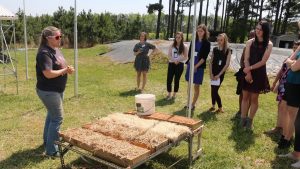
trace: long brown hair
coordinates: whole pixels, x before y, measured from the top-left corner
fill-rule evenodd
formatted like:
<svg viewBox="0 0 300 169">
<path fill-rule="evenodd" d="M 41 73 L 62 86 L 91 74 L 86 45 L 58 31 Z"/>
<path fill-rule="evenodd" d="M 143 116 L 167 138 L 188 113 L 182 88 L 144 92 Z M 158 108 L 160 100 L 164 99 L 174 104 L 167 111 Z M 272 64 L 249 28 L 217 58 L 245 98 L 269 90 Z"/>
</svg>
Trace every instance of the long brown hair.
<svg viewBox="0 0 300 169">
<path fill-rule="evenodd" d="M 269 23 L 265 20 L 263 20 L 259 22 L 258 25 L 261 25 L 263 33 L 263 47 L 266 48 L 268 47 L 270 36 L 270 27 Z M 258 38 L 256 34 L 255 35 L 255 44 L 258 45 Z"/>
<path fill-rule="evenodd" d="M 201 24 L 197 26 L 197 31 L 200 27 L 205 33 L 203 37 L 203 40 L 208 40 L 209 36 L 209 32 L 206 25 L 205 24 Z M 198 33 L 196 33 L 196 40 L 199 40 Z"/>
<path fill-rule="evenodd" d="M 173 47 L 176 48 L 177 46 L 176 36 L 179 35 L 180 35 L 181 39 L 181 41 L 179 45 L 179 49 L 178 50 L 179 54 L 182 54 L 184 51 L 184 47 L 183 40 L 184 42 L 183 32 L 177 32 L 173 43 Z"/>
<path fill-rule="evenodd" d="M 48 44 L 48 40 L 47 37 L 52 36 L 53 36 L 55 32 L 59 31 L 61 30 L 53 26 L 49 26 L 45 28 L 44 28 L 41 34 L 39 47 L 38 49 L 39 51 L 42 47 L 47 45 Z"/>
</svg>

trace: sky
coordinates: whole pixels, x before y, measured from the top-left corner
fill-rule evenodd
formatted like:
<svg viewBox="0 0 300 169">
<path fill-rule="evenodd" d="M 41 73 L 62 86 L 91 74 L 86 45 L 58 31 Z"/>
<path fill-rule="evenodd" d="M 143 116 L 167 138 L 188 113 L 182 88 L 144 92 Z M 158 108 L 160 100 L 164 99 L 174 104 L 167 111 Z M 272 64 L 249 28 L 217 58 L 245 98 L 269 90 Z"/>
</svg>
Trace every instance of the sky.
<svg viewBox="0 0 300 169">
<path fill-rule="evenodd" d="M 116 1 L 110 0 L 77 0 L 77 13 L 81 12 L 83 10 L 87 11 L 90 9 L 95 13 L 109 12 L 114 14 L 125 13 L 123 14 L 135 13 L 146 14 L 147 10 L 146 6 L 151 3 L 158 3 L 160 0 L 114 0 Z M 52 0 L 48 1 L 44 0 L 25 0 L 25 7 L 26 15 L 30 14 L 33 16 L 45 14 L 53 15 L 53 12 L 57 11 L 59 6 L 61 6 L 69 11 L 70 7 L 74 7 L 74 0 Z M 0 5 L 10 10 L 11 12 L 16 13 L 20 7 L 23 11 L 23 0 L 1 0 Z M 164 9 L 163 8 L 164 13 L 168 13 L 168 0 L 162 0 L 163 5 Z M 208 14 L 212 14 L 214 12 L 213 9 L 214 1 L 210 1 L 211 9 Z M 188 8 L 185 8 L 185 14 L 188 14 Z M 199 9 L 199 3 L 198 6 Z"/>
</svg>

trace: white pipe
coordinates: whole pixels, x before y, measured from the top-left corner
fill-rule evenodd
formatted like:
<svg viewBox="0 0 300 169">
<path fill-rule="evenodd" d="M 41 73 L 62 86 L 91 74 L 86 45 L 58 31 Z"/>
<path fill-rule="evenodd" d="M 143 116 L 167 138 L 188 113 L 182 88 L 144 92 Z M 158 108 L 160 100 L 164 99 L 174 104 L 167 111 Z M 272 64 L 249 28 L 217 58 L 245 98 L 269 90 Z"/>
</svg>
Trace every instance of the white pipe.
<svg viewBox="0 0 300 169">
<path fill-rule="evenodd" d="M 191 118 L 192 100 L 193 92 L 192 88 L 194 77 L 194 65 L 195 47 L 196 29 L 196 16 L 197 4 L 198 0 L 195 0 L 194 3 L 194 9 L 193 26 L 192 41 L 191 48 L 190 65 L 189 75 L 188 92 L 188 117 Z"/>
<path fill-rule="evenodd" d="M 25 53 L 25 62 L 26 76 L 26 80 L 30 79 L 29 78 L 28 69 L 28 55 L 27 40 L 27 31 L 26 26 L 27 28 L 26 23 L 26 19 L 25 4 L 25 0 L 23 0 L 23 10 L 24 14 L 23 12 L 24 29 L 24 37 Z"/>
<path fill-rule="evenodd" d="M 74 0 L 75 5 L 74 10 L 74 63 L 75 73 L 74 90 L 74 95 L 77 96 L 78 96 L 78 57 L 77 40 L 77 8 L 76 1 L 78 0 Z"/>
</svg>

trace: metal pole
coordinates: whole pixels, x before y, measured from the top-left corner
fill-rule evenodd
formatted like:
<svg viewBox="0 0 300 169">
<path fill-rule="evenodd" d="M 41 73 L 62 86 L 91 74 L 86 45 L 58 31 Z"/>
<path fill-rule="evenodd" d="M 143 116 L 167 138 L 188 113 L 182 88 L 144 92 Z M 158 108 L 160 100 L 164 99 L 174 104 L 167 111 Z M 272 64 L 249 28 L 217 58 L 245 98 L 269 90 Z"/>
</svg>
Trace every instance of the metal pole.
<svg viewBox="0 0 300 169">
<path fill-rule="evenodd" d="M 28 58 L 27 43 L 27 33 L 26 26 L 27 28 L 26 23 L 26 19 L 25 4 L 25 0 L 23 0 L 23 10 L 24 14 L 23 12 L 24 29 L 24 36 L 25 52 L 25 62 L 26 76 L 26 80 L 30 79 L 29 78 L 28 71 Z"/>
<path fill-rule="evenodd" d="M 78 96 L 78 57 L 77 40 L 77 8 L 76 1 L 78 0 L 74 0 L 75 5 L 74 10 L 74 63 L 75 73 L 74 90 L 74 95 L 77 96 Z"/>
<path fill-rule="evenodd" d="M 13 39 L 14 43 L 13 41 L 14 51 L 14 56 L 15 56 L 14 58 L 16 61 L 15 71 L 14 74 L 16 78 L 16 84 L 17 90 L 17 94 L 19 94 L 19 90 L 18 85 L 19 87 L 18 82 L 19 84 L 18 77 L 18 71 L 17 67 L 18 65 L 16 51 L 16 38 L 15 27 L 15 23 L 13 20 Z M 13 60 L 10 61 L 13 62 Z"/>
<path fill-rule="evenodd" d="M 197 4 L 198 0 L 195 0 L 194 3 L 194 10 L 193 25 L 192 42 L 191 51 L 190 66 L 189 75 L 188 92 L 188 117 L 191 118 L 192 100 L 192 94 L 193 96 L 192 88 L 194 77 L 194 65 L 195 47 L 196 29 L 196 16 Z"/>
</svg>

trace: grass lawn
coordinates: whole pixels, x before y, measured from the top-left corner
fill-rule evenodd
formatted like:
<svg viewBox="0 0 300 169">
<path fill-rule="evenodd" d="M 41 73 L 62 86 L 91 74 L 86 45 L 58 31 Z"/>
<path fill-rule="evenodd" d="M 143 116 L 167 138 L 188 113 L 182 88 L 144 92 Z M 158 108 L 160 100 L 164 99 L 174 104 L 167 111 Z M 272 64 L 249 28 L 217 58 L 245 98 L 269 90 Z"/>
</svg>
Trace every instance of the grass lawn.
<svg viewBox="0 0 300 169">
<path fill-rule="evenodd" d="M 260 106 L 254 121 L 254 133 L 248 132 L 238 128 L 238 120 L 233 119 L 234 115 L 238 109 L 238 97 L 235 93 L 236 87 L 236 82 L 232 72 L 228 72 L 220 90 L 225 112 L 221 114 L 207 112 L 211 105 L 209 79 L 208 73 L 206 70 L 204 83 L 201 87 L 200 95 L 193 118 L 203 120 L 205 125 L 202 139 L 204 154 L 194 163 L 193 168 L 230 168 L 264 168 L 290 168 L 291 160 L 277 158 L 276 155 L 284 152 L 277 149 L 277 138 L 268 136 L 262 133 L 274 126 L 276 117 L 276 109 L 275 94 L 271 93 L 260 96 Z M 0 126 L 0 169 L 36 168 L 61 168 L 59 159 L 52 160 L 43 157 L 42 134 L 46 110 L 37 96 L 35 90 L 35 58 L 36 50 L 29 50 L 29 80 L 25 80 L 24 52 L 17 52 L 19 77 L 19 95 L 16 94 L 15 82 L 11 76 L 6 79 L 6 88 L 2 77 L 0 81 Z M 107 58 L 97 55 L 109 49 L 105 45 L 87 49 L 79 49 L 79 97 L 74 97 L 74 76 L 70 76 L 65 93 L 64 110 L 64 121 L 62 125 L 62 130 L 73 127 L 77 127 L 114 112 L 122 112 L 134 109 L 135 81 L 135 72 L 132 64 L 114 64 Z M 167 63 L 153 63 L 146 89 L 146 93 L 152 93 L 156 95 L 156 111 L 174 114 L 185 115 L 184 107 L 187 99 L 186 91 L 187 85 L 182 75 L 179 94 L 174 102 L 164 100 L 166 93 L 166 85 Z M 187 154 L 187 144 L 183 143 L 170 151 L 159 156 L 138 168 L 142 169 L 147 168 L 153 169 L 166 168 L 174 162 Z M 65 161 L 70 168 L 93 168 L 82 162 L 77 154 L 70 152 L 65 156 Z M 69 49 L 62 50 L 69 63 L 73 63 L 73 50 Z M 186 159 L 171 168 L 183 169 L 188 168 Z"/>
</svg>

